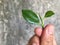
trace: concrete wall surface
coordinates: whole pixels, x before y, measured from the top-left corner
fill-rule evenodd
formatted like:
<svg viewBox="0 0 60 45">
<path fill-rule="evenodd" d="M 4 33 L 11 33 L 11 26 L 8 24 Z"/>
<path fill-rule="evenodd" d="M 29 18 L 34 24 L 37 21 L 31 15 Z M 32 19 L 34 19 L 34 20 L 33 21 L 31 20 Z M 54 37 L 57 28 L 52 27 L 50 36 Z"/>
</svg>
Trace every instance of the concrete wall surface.
<svg viewBox="0 0 60 45">
<path fill-rule="evenodd" d="M 41 25 L 37 26 L 39 25 L 30 24 L 23 19 L 21 11 L 23 9 L 30 9 L 37 13 L 38 14 L 39 13 L 42 17 L 46 11 L 49 10 L 53 10 L 55 13 L 55 15 L 50 18 L 45 20 L 45 25 L 51 23 L 55 25 L 55 34 L 56 40 L 58 45 L 60 44 L 60 0 L 0 0 L 0 45 L 26 45 L 31 36 L 35 33 L 33 32 L 35 27 L 39 27 Z"/>
</svg>

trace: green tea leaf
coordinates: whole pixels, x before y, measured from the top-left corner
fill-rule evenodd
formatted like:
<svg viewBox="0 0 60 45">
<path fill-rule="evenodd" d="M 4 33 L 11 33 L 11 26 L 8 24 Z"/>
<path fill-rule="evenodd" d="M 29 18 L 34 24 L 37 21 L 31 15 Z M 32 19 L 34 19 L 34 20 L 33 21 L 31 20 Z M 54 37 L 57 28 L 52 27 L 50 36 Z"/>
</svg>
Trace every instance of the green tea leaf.
<svg viewBox="0 0 60 45">
<path fill-rule="evenodd" d="M 50 16 L 54 15 L 54 12 L 52 11 L 47 11 L 44 17 L 47 18 L 48 17 L 52 17 Z"/>
<path fill-rule="evenodd" d="M 22 14 L 25 20 L 29 22 L 30 23 L 39 23 L 39 19 L 37 15 L 31 10 L 22 10 Z"/>
</svg>

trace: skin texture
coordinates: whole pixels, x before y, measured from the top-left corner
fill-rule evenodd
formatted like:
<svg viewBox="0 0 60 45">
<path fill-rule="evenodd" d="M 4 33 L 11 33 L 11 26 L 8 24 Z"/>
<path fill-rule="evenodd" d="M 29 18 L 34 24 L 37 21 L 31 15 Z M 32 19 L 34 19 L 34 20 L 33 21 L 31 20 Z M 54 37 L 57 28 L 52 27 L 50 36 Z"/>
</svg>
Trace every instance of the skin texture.
<svg viewBox="0 0 60 45">
<path fill-rule="evenodd" d="M 44 29 L 38 28 L 40 27 L 35 28 L 35 31 L 34 29 L 35 34 L 29 41 L 27 45 L 57 45 L 56 42 L 54 35 L 54 26 L 51 24 L 47 24 L 49 25 L 46 25 Z"/>
</svg>

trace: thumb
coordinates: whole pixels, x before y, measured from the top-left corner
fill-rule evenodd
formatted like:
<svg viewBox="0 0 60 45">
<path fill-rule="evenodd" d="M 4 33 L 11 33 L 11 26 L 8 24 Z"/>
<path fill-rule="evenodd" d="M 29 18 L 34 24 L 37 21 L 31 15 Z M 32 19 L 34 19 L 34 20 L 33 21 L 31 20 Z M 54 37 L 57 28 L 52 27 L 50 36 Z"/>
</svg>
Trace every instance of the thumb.
<svg viewBox="0 0 60 45">
<path fill-rule="evenodd" d="M 57 45 L 55 37 L 53 37 L 53 45 Z"/>
<path fill-rule="evenodd" d="M 53 41 L 54 33 L 54 26 L 50 24 L 46 26 L 43 31 L 41 39 L 41 45 L 53 45 Z"/>
</svg>

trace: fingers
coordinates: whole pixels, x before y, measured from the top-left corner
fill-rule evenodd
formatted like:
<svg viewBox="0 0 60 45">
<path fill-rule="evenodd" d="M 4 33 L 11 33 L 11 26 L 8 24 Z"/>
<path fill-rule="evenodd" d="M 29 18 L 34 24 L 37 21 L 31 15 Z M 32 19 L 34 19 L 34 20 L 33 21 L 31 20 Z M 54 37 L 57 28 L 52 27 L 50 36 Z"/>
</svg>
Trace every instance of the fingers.
<svg viewBox="0 0 60 45">
<path fill-rule="evenodd" d="M 42 33 L 42 29 L 38 27 L 37 28 L 36 27 L 34 31 L 36 35 L 40 37 Z"/>
<path fill-rule="evenodd" d="M 40 45 L 40 41 L 39 37 L 41 36 L 42 30 L 42 29 L 37 27 L 36 29 L 35 27 L 34 33 L 35 31 L 35 35 L 29 40 L 28 45 Z"/>
<path fill-rule="evenodd" d="M 41 45 L 53 45 L 53 41 L 54 31 L 54 26 L 50 24 L 46 26 L 43 31 L 41 38 Z"/>
<path fill-rule="evenodd" d="M 28 45 L 39 45 L 39 37 L 35 35 L 29 40 Z"/>
<path fill-rule="evenodd" d="M 40 28 L 36 28 L 34 32 L 35 32 L 35 35 L 29 40 L 28 45 L 56 45 L 56 43 L 54 35 L 54 26 L 51 24 L 50 24 L 46 26 L 42 32 L 42 29 Z M 40 43 L 40 41 L 41 41 L 41 42 Z"/>
</svg>

